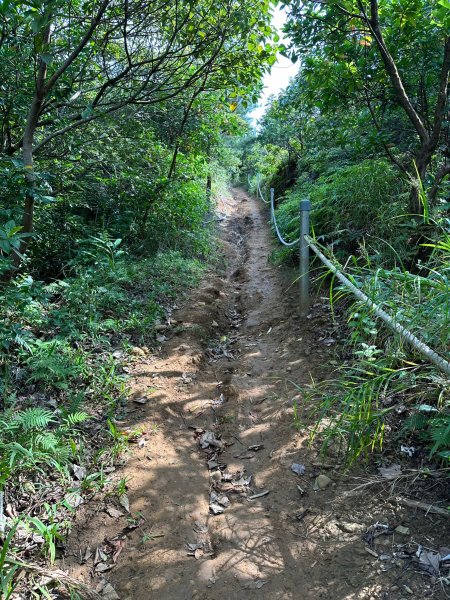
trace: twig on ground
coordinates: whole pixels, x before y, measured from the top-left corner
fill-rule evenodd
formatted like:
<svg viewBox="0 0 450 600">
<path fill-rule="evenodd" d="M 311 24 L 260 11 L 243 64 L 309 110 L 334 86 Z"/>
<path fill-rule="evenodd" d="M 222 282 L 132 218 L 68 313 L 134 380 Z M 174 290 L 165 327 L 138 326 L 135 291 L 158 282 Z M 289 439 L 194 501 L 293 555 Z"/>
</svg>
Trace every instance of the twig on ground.
<svg viewBox="0 0 450 600">
<path fill-rule="evenodd" d="M 103 597 L 83 583 L 71 577 L 61 570 L 52 570 L 44 568 L 32 563 L 27 563 L 17 559 L 9 557 L 6 557 L 5 561 L 9 564 L 14 565 L 21 569 L 40 575 L 51 580 L 62 584 L 70 588 L 76 589 L 80 596 L 88 600 L 100 600 Z"/>
<path fill-rule="evenodd" d="M 437 514 L 443 516 L 450 517 L 450 511 L 444 508 L 442 508 L 423 502 L 413 500 L 405 498 L 401 498 L 400 503 L 408 507 L 413 508 L 418 508 L 425 511 L 426 513 L 430 513 Z"/>
</svg>

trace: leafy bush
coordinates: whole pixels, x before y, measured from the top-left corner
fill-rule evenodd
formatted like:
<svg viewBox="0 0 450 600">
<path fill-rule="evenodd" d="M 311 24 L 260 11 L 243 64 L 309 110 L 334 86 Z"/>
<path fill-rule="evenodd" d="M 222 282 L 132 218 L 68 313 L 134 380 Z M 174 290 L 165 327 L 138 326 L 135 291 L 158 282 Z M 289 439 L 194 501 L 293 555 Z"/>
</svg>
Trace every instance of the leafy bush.
<svg viewBox="0 0 450 600">
<path fill-rule="evenodd" d="M 358 164 L 343 167 L 326 176 L 322 176 L 314 181 L 305 178 L 298 180 L 294 187 L 286 193 L 286 199 L 280 203 L 276 214 L 283 232 L 294 240 L 298 235 L 298 208 L 300 200 L 308 197 L 311 201 L 311 222 L 315 234 L 320 241 L 331 245 L 336 255 L 346 257 L 349 253 L 358 251 L 361 242 L 366 244 L 371 257 L 379 262 L 395 263 L 399 259 L 405 261 L 409 256 L 407 241 L 414 223 L 403 214 L 404 198 L 406 191 L 405 183 L 385 160 L 365 160 Z M 417 251 L 411 247 L 410 252 Z"/>
<path fill-rule="evenodd" d="M 177 180 L 169 183 L 152 204 L 147 223 L 148 234 L 145 243 L 146 248 L 152 252 L 160 250 L 174 249 L 189 255 L 207 254 L 209 248 L 208 231 L 204 226 L 205 217 L 210 206 L 207 196 L 205 184 L 206 179 L 182 181 Z"/>
<path fill-rule="evenodd" d="M 247 171 L 249 179 L 248 182 L 250 191 L 256 194 L 258 182 L 260 182 L 261 186 L 264 190 L 267 198 L 269 189 L 275 186 L 275 182 L 279 179 L 284 180 L 283 173 L 288 166 L 289 158 L 288 151 L 274 144 L 262 145 L 258 143 L 253 143 L 244 153 L 243 170 Z"/>
</svg>

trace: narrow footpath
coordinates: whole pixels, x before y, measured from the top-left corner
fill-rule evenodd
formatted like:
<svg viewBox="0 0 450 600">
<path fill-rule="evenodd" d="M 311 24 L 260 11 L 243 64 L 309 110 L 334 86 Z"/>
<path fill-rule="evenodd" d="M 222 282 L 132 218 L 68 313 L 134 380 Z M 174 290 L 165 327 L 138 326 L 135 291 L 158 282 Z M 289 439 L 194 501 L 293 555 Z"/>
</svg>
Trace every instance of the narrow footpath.
<svg viewBox="0 0 450 600">
<path fill-rule="evenodd" d="M 302 396 L 297 387 L 332 374 L 331 321 L 325 304 L 316 306 L 307 320 L 297 314 L 296 287 L 285 271 L 267 261 L 273 246 L 265 207 L 238 188 L 218 209 L 226 216 L 220 224 L 224 262 L 209 273 L 183 306 L 176 310 L 159 354 L 138 358 L 131 367 L 133 398 L 143 403 L 130 401 L 127 428 L 143 430 L 143 443 L 133 447 L 130 457 L 115 475 L 127 483 L 130 514 L 111 498 L 91 502 L 77 520 L 63 567 L 98 590 L 105 598 L 127 600 L 222 600 L 242 598 L 271 600 L 440 598 L 440 592 L 427 578 L 395 565 L 388 569 L 378 556 L 392 552 L 393 536 L 379 536 L 375 545 L 362 536 L 375 522 L 410 525 L 416 539 L 426 539 L 432 546 L 432 532 L 442 529 L 442 517 L 429 514 L 422 524 L 395 501 L 383 488 L 367 486 L 365 473 L 343 475 L 333 458 L 320 458 L 316 447 L 308 447 L 309 429 L 294 426 L 294 404 L 302 405 Z M 114 540 L 120 552 L 112 569 L 98 569 L 98 552 L 106 540 Z"/>
</svg>

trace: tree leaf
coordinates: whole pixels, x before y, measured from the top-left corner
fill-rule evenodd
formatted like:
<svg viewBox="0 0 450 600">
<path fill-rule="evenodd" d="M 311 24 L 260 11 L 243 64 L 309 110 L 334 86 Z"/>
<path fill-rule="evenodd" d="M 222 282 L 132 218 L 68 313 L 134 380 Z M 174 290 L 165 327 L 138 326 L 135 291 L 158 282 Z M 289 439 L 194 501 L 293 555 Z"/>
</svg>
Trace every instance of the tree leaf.
<svg viewBox="0 0 450 600">
<path fill-rule="evenodd" d="M 48 65 L 49 65 L 52 63 L 53 59 L 53 55 L 50 53 L 42 53 L 41 56 L 41 60 Z"/>
</svg>

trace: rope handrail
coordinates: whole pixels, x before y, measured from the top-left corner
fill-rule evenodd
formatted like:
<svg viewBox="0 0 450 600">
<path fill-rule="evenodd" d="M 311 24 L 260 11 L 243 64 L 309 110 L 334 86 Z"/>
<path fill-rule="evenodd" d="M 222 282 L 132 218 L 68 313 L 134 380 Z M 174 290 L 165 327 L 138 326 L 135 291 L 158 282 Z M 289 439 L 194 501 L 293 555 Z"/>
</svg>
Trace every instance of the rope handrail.
<svg viewBox="0 0 450 600">
<path fill-rule="evenodd" d="M 450 376 L 450 362 L 446 360 L 404 327 L 393 319 L 388 313 L 381 308 L 345 276 L 318 248 L 310 236 L 305 235 L 304 238 L 308 245 L 318 257 L 335 275 L 338 280 L 349 289 L 360 300 L 373 309 L 374 313 L 393 330 L 398 333 L 411 345 L 444 373 Z"/>
<path fill-rule="evenodd" d="M 271 197 L 270 201 L 271 207 L 271 218 L 278 238 L 281 243 L 282 244 L 287 247 L 292 247 L 296 245 L 300 242 L 300 238 L 296 239 L 296 240 L 291 242 L 287 242 L 280 233 L 278 225 L 276 219 L 274 203 L 274 194 L 271 189 Z"/>
<path fill-rule="evenodd" d="M 280 242 L 287 247 L 292 247 L 299 243 L 300 261 L 300 275 L 299 279 L 300 295 L 300 313 L 304 318 L 308 314 L 310 305 L 309 294 L 309 274 L 308 257 L 310 248 L 344 286 L 348 288 L 357 298 L 372 309 L 375 315 L 381 319 L 387 326 L 402 337 L 408 343 L 446 375 L 450 377 L 450 361 L 448 361 L 400 324 L 353 283 L 322 253 L 309 235 L 309 219 L 310 203 L 308 199 L 300 202 L 301 219 L 300 224 L 300 237 L 292 242 L 287 242 L 281 234 L 276 219 L 274 201 L 274 189 L 270 188 L 270 199 L 271 221 Z M 258 189 L 262 199 L 266 202 L 262 196 L 258 179 Z"/>
<path fill-rule="evenodd" d="M 260 182 L 258 177 L 257 182 L 257 190 L 261 199 L 264 203 L 269 204 L 269 201 L 265 199 L 263 195 L 260 186 Z"/>
<path fill-rule="evenodd" d="M 299 243 L 300 238 L 296 239 L 297 240 L 291 242 L 287 242 L 283 237 L 278 226 L 276 219 L 274 201 L 274 195 L 272 187 L 270 193 L 270 201 L 266 200 L 263 195 L 260 186 L 260 175 L 257 175 L 257 191 L 261 199 L 264 203 L 269 204 L 270 202 L 271 216 L 271 221 L 273 224 L 278 238 L 281 244 L 287 247 L 292 247 Z"/>
</svg>

